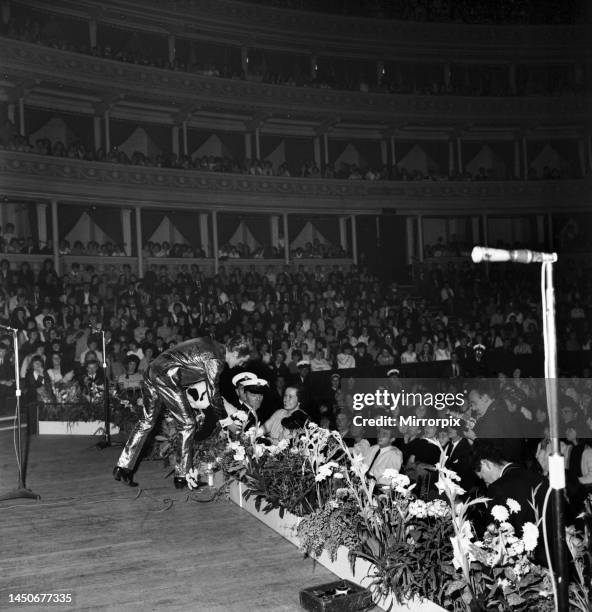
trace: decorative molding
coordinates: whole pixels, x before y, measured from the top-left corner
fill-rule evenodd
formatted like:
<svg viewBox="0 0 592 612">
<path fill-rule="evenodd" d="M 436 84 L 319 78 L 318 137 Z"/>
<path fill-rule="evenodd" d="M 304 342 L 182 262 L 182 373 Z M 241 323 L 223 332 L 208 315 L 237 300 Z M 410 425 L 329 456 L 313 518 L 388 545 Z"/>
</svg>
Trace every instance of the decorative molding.
<svg viewBox="0 0 592 612">
<path fill-rule="evenodd" d="M 9 78 L 20 80 L 40 79 L 46 87 L 53 82 L 57 94 L 70 87 L 86 91 L 95 91 L 98 96 L 103 96 L 105 91 L 115 94 L 124 94 L 128 100 L 137 98 L 162 104 L 164 100 L 178 104 L 197 103 L 244 114 L 267 113 L 278 115 L 291 113 L 333 116 L 337 114 L 343 119 L 383 121 L 390 123 L 436 122 L 448 123 L 461 121 L 494 126 L 523 121 L 556 122 L 557 117 L 568 117 L 571 123 L 584 122 L 590 118 L 590 97 L 574 96 L 550 98 L 536 97 L 518 97 L 514 98 L 482 97 L 431 96 L 367 93 L 272 85 L 247 81 L 212 77 L 136 65 L 69 52 L 0 37 L 0 67 Z"/>
<path fill-rule="evenodd" d="M 344 213 L 377 214 L 385 208 L 395 209 L 403 214 L 414 212 L 449 214 L 456 212 L 467 214 L 477 208 L 481 213 L 494 212 L 509 213 L 578 210 L 589 210 L 592 205 L 592 180 L 484 182 L 385 182 L 269 177 L 118 165 L 98 162 L 89 162 L 10 151 L 0 151 L 0 183 L 5 195 L 12 197 L 104 204 L 112 206 L 174 207 L 197 210 L 249 210 L 253 212 L 281 211 L 310 214 Z"/>
</svg>

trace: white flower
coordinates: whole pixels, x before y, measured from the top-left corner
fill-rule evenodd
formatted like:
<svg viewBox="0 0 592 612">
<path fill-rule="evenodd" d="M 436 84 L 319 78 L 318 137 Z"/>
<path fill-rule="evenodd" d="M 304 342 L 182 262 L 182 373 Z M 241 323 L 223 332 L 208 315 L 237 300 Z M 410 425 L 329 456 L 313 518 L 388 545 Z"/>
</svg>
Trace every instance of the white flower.
<svg viewBox="0 0 592 612">
<path fill-rule="evenodd" d="M 457 473 L 450 469 L 445 467 L 444 464 L 439 462 L 435 465 L 436 470 L 440 473 L 440 475 L 452 479 L 450 480 L 460 481 L 460 478 Z"/>
<path fill-rule="evenodd" d="M 509 517 L 509 513 L 506 507 L 501 505 L 496 505 L 492 508 L 491 513 L 494 518 L 495 519 L 500 522 L 506 522 Z"/>
<path fill-rule="evenodd" d="M 255 458 L 260 458 L 264 455 L 267 450 L 267 447 L 263 444 L 255 444 L 253 448 Z"/>
<path fill-rule="evenodd" d="M 520 511 L 521 507 L 519 503 L 515 500 L 511 498 L 507 498 L 506 504 L 509 509 L 510 513 L 516 513 Z"/>
<path fill-rule="evenodd" d="M 501 522 L 499 526 L 499 531 L 505 535 L 507 536 L 510 535 L 514 534 L 515 530 L 512 524 L 508 522 Z"/>
<path fill-rule="evenodd" d="M 520 555 L 524 552 L 525 548 L 523 541 L 518 539 L 516 542 L 512 543 L 507 550 L 509 555 L 512 556 L 516 556 Z"/>
<path fill-rule="evenodd" d="M 288 448 L 289 444 L 289 442 L 287 439 L 283 439 L 278 442 L 277 447 L 280 450 L 278 451 L 282 451 Z"/>
<path fill-rule="evenodd" d="M 399 475 L 399 471 L 395 469 L 391 468 L 388 468 L 384 470 L 383 475 L 385 478 L 393 479 L 398 477 Z"/>
<path fill-rule="evenodd" d="M 357 475 L 361 477 L 365 475 L 368 470 L 368 467 L 364 460 L 363 455 L 357 453 L 352 459 L 351 466 L 351 470 Z"/>
<path fill-rule="evenodd" d="M 436 484 L 436 487 L 440 493 L 445 493 L 448 497 L 453 499 L 456 497 L 465 493 L 465 490 L 450 479 L 441 475 L 440 478 Z"/>
<path fill-rule="evenodd" d="M 243 423 L 247 421 L 248 417 L 247 413 L 242 411 L 243 410 L 237 410 L 236 412 L 232 414 L 232 419 L 235 420 L 243 422 Z"/>
<path fill-rule="evenodd" d="M 345 477 L 340 472 L 336 472 L 333 474 L 333 478 L 338 479 L 342 479 Z"/>
<path fill-rule="evenodd" d="M 427 507 L 426 503 L 422 500 L 415 500 L 409 504 L 408 509 L 411 516 L 418 518 L 422 518 L 426 517 L 427 513 Z"/>
<path fill-rule="evenodd" d="M 315 481 L 319 482 L 323 480 L 332 475 L 333 469 L 339 467 L 337 463 L 332 461 L 318 467 L 318 471 L 315 477 Z"/>
<path fill-rule="evenodd" d="M 431 517 L 446 517 L 449 513 L 449 507 L 444 500 L 437 499 L 427 503 L 427 515 Z"/>
<path fill-rule="evenodd" d="M 539 529 L 534 523 L 530 522 L 526 522 L 523 526 L 523 535 L 522 540 L 526 551 L 531 551 L 535 549 L 537 545 L 539 536 Z"/>
<path fill-rule="evenodd" d="M 199 484 L 198 475 L 198 470 L 195 468 L 193 468 L 186 473 L 186 479 L 188 487 L 191 490 L 197 488 Z"/>
</svg>

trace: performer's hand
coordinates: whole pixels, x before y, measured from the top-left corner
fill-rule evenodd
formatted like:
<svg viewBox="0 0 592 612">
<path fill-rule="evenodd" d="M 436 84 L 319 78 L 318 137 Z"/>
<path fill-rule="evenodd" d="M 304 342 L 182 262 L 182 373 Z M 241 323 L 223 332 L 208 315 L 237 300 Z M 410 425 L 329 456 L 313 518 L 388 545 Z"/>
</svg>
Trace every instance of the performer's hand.
<svg viewBox="0 0 592 612">
<path fill-rule="evenodd" d="M 189 490 L 197 489 L 199 486 L 199 476 L 197 468 L 193 468 L 186 473 L 186 479 Z"/>
<path fill-rule="evenodd" d="M 226 412 L 228 416 L 229 416 L 237 412 L 238 410 L 236 407 L 229 402 L 223 397 L 222 396 L 223 405 Z"/>
</svg>

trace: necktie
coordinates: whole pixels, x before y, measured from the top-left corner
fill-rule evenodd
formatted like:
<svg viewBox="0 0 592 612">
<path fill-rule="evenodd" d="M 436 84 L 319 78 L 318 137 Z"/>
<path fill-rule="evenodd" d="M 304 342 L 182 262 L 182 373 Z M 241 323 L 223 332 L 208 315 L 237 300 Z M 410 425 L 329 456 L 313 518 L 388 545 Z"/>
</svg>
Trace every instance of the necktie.
<svg viewBox="0 0 592 612">
<path fill-rule="evenodd" d="M 380 452 L 381 449 L 379 448 L 374 456 L 366 473 L 366 476 L 369 477 L 370 475 L 371 470 L 376 461 L 378 456 L 379 456 Z"/>
</svg>

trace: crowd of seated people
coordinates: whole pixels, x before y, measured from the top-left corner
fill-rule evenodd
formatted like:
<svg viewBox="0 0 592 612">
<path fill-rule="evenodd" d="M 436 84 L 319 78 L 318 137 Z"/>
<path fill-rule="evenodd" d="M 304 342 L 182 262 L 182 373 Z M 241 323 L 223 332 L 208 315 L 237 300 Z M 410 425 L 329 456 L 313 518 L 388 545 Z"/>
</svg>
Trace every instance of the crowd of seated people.
<svg viewBox="0 0 592 612">
<path fill-rule="evenodd" d="M 60 279 L 49 258 L 36 276 L 26 262 L 16 271 L 0 264 L 0 322 L 17 328 L 21 359 L 20 372 L 28 399 L 56 405 L 99 397 L 103 382 L 101 341 L 93 330 L 100 325 L 105 329 L 107 376 L 123 392 L 136 390 L 151 360 L 169 347 L 188 338 L 206 335 L 223 340 L 238 332 L 248 335 L 254 346 L 247 369 L 267 383 L 245 388 L 244 399 L 265 434 L 281 440 L 308 418 L 339 432 L 367 459 L 371 474 L 382 485 L 381 466 L 402 470 L 418 483 L 418 493 L 428 498 L 434 494 L 433 469 L 443 449 L 467 492 L 474 489 L 480 474 L 491 488 L 505 469 L 527 470 L 538 483 L 548 470 L 548 431 L 542 396 L 544 392 L 532 377 L 537 371 L 508 371 L 511 355 L 528 358 L 541 351 L 541 315 L 537 301 L 538 279 L 525 268 L 501 266 L 491 270 L 486 283 L 479 266 L 431 267 L 417 297 L 402 291 L 396 283 L 380 281 L 365 269 L 317 266 L 308 271 L 301 267 L 227 272 L 224 265 L 214 277 L 206 277 L 195 264 L 172 276 L 168 267 L 152 265 L 141 280 L 127 267 L 122 275 L 95 274 L 76 263 Z M 395 386 L 409 365 L 440 361 L 444 366 L 442 382 L 448 389 L 471 387 L 462 427 L 442 429 L 409 426 L 376 434 L 376 445 L 354 426 L 350 384 L 352 372 L 386 373 Z M 568 493 L 574 509 L 580 508 L 592 482 L 590 401 L 592 397 L 591 368 L 592 275 L 582 267 L 573 266 L 558 279 L 557 312 L 560 350 L 577 350 L 582 356 L 579 370 L 562 370 L 563 375 L 577 375 L 559 399 L 567 466 Z M 476 450 L 492 423 L 514 433 L 496 452 L 483 448 L 476 467 L 462 457 L 471 443 Z M 10 367 L 11 338 L 0 339 L 0 394 L 7 398 L 15 387 Z M 469 379 L 485 373 L 498 375 L 486 388 Z M 498 371 L 484 371 L 488 355 L 501 357 Z M 431 408 L 419 405 L 416 416 L 431 416 Z M 515 431 L 524 431 L 524 439 L 516 439 Z M 381 462 L 372 461 L 381 452 Z"/>
<path fill-rule="evenodd" d="M 234 158 L 213 156 L 192 157 L 188 155 L 177 155 L 173 153 L 164 153 L 149 155 L 136 151 L 130 157 L 115 145 L 107 154 L 104 149 L 93 150 L 88 148 L 78 139 L 66 145 L 59 141 L 53 143 L 47 138 L 39 138 L 33 147 L 28 138 L 18 134 L 15 125 L 7 119 L 0 133 L 0 149 L 88 161 L 160 168 L 266 176 L 338 179 L 378 181 L 471 181 L 518 180 L 519 177 L 499 173 L 490 168 L 481 168 L 474 174 L 469 171 L 445 173 L 434 168 L 424 172 L 418 169 L 409 169 L 399 164 L 392 165 L 360 166 L 356 164 L 342 163 L 337 167 L 332 163 L 319 165 L 311 159 L 302 163 L 299 172 L 292 172 L 287 163 L 282 161 L 276 168 L 270 160 L 247 159 L 241 161 Z M 540 176 L 535 168 L 529 169 L 528 180 L 557 180 L 563 178 L 580 178 L 580 172 L 567 166 L 561 169 L 553 167 L 546 167 Z"/>
<path fill-rule="evenodd" d="M 80 42 L 80 38 L 66 39 L 70 24 L 61 23 L 57 16 L 32 18 L 28 16 L 13 16 L 3 28 L 3 34 L 8 37 L 68 51 L 140 65 L 217 77 L 246 80 L 277 85 L 391 94 L 495 96 L 512 95 L 508 78 L 503 69 L 491 73 L 485 66 L 477 78 L 455 70 L 445 84 L 444 78 L 436 79 L 426 76 L 433 66 L 426 64 L 420 75 L 412 75 L 409 71 L 393 69 L 379 76 L 373 62 L 369 60 L 362 74 L 327 58 L 312 75 L 309 71 L 301 71 L 290 74 L 289 69 L 280 70 L 269 68 L 264 52 L 254 52 L 246 74 L 239 61 L 240 55 L 234 53 L 234 65 L 218 64 L 209 57 L 201 57 L 198 49 L 191 41 L 179 46 L 171 62 L 162 44 L 160 54 L 153 42 L 137 32 L 132 32 L 124 45 L 115 41 L 109 42 L 109 33 L 101 32 L 99 36 L 101 43 L 91 49 L 89 42 Z M 583 89 L 582 78 L 578 81 L 568 69 L 560 69 L 544 78 L 537 78 L 534 69 L 516 78 L 515 95 L 558 95 L 580 93 Z M 399 14 L 400 18 L 424 21 L 428 3 L 414 6 L 412 13 L 408 9 L 394 12 L 391 16 Z M 475 13 L 468 10 L 469 2 L 460 13 L 456 3 L 445 9 L 447 14 L 456 16 L 453 21 Z M 382 12 L 392 5 L 377 0 L 375 6 L 383 5 Z M 500 16 L 509 11 L 493 11 L 489 17 Z M 539 19 L 544 11 L 532 11 L 528 14 L 537 14 Z M 554 11 L 550 13 L 556 17 L 562 12 Z M 522 8 L 513 14 L 524 14 Z"/>
</svg>

